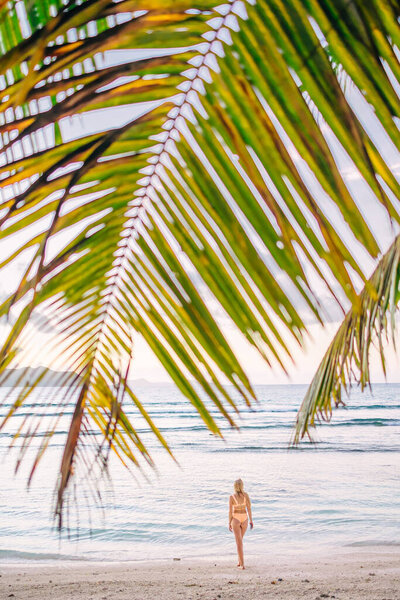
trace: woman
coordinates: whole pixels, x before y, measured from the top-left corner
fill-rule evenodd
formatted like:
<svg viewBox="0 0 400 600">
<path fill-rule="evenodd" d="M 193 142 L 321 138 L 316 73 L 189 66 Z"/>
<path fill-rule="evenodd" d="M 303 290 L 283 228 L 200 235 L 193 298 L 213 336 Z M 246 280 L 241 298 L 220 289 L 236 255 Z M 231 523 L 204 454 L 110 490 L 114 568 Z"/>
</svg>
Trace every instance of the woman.
<svg viewBox="0 0 400 600">
<path fill-rule="evenodd" d="M 253 526 L 250 497 L 248 495 L 244 490 L 243 482 L 241 479 L 237 479 L 234 483 L 234 494 L 229 497 L 229 530 L 234 532 L 237 546 L 238 558 L 238 563 L 237 568 L 245 570 L 243 552 L 243 537 L 247 529 L 248 523 L 249 521 L 251 530 Z"/>
</svg>

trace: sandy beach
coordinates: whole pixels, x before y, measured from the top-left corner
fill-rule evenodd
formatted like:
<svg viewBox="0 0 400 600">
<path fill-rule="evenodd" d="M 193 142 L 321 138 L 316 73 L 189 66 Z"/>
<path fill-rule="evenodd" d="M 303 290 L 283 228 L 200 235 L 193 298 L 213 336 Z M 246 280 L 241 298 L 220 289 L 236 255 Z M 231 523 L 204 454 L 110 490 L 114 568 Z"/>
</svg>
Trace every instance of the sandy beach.
<svg viewBox="0 0 400 600">
<path fill-rule="evenodd" d="M 186 559 L 152 562 L 98 563 L 82 562 L 78 563 L 46 564 L 29 563 L 0 566 L 0 597 L 18 600 L 70 600 L 74 599 L 97 600 L 146 600 L 166 599 L 217 600 L 227 598 L 255 599 L 268 598 L 294 599 L 301 598 L 315 600 L 322 598 L 334 598 L 338 600 L 398 600 L 400 596 L 400 549 L 377 548 L 372 551 L 336 550 L 329 555 L 315 554 L 286 556 L 282 558 L 252 557 L 248 559 L 248 568 L 244 571 L 238 571 L 233 564 L 233 558 L 207 559 Z"/>
</svg>

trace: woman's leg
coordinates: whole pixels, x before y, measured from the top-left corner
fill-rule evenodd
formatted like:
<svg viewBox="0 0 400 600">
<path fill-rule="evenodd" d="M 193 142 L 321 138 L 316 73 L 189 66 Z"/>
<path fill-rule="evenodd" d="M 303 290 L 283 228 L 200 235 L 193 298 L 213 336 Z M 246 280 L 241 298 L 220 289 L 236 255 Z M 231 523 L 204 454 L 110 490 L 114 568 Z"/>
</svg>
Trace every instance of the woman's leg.
<svg viewBox="0 0 400 600">
<path fill-rule="evenodd" d="M 244 568 L 244 553 L 243 538 L 248 526 L 248 519 L 244 520 L 246 521 L 240 523 L 240 527 L 242 539 L 242 560 L 238 566 L 242 566 L 243 570 Z"/>
<path fill-rule="evenodd" d="M 248 527 L 248 519 L 245 520 L 245 521 L 241 523 L 241 527 L 242 537 L 243 537 Z"/>
<path fill-rule="evenodd" d="M 234 518 L 232 520 L 232 528 L 235 536 L 237 547 L 238 558 L 239 564 L 238 566 L 240 566 L 244 567 L 243 548 L 241 525 L 240 521 Z"/>
</svg>

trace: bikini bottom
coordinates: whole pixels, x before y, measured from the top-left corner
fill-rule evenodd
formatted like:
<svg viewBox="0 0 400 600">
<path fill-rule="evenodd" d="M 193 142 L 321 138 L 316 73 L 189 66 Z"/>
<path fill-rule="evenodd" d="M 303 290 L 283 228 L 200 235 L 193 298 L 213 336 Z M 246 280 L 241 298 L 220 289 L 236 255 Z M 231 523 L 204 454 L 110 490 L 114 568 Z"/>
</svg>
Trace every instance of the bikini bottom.
<svg viewBox="0 0 400 600">
<path fill-rule="evenodd" d="M 248 519 L 248 517 L 247 513 L 234 513 L 232 516 L 232 518 L 236 519 L 241 523 L 242 523 Z"/>
</svg>

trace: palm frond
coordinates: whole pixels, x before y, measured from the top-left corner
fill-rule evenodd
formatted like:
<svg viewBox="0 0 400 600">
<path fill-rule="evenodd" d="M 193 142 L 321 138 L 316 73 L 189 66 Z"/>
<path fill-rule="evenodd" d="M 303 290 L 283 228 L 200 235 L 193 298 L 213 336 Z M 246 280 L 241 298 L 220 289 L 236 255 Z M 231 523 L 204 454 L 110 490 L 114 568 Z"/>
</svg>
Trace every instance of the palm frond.
<svg viewBox="0 0 400 600">
<path fill-rule="evenodd" d="M 332 409 L 344 404 L 343 392 L 349 393 L 352 384 L 359 384 L 362 390 L 371 383 L 370 370 L 370 345 L 379 349 L 383 371 L 385 372 L 385 348 L 390 330 L 394 342 L 396 323 L 396 313 L 400 297 L 400 237 L 398 236 L 380 261 L 373 274 L 366 283 L 361 293 L 336 333 L 308 389 L 298 413 L 294 441 L 295 445 L 306 435 L 310 436 L 310 428 L 315 427 L 317 420 L 330 421 L 332 414 Z"/>
<path fill-rule="evenodd" d="M 397 222 L 399 186 L 390 163 L 383 157 L 370 132 L 363 125 L 363 107 L 355 107 L 342 81 L 348 80 L 364 96 L 394 144 L 399 147 L 397 91 L 399 70 L 396 49 L 399 27 L 396 9 L 373 0 L 366 7 L 360 2 L 259 0 L 255 3 L 177 0 L 173 1 L 91 0 L 51 4 L 38 1 L 0 5 L 1 101 L 4 113 L 0 126 L 2 147 L 0 216 L 1 240 L 22 240 L 0 264 L 3 269 L 23 257 L 30 257 L 17 289 L 0 305 L 0 316 L 11 315 L 14 320 L 0 352 L 1 369 L 29 364 L 35 345 L 34 317 L 39 313 L 55 325 L 46 354 L 56 354 L 68 370 L 63 394 L 57 396 L 61 417 L 70 401 L 76 402 L 60 471 L 57 510 L 61 527 L 65 493 L 73 475 L 87 481 L 89 473 L 106 468 L 109 449 L 138 466 L 141 458 L 153 465 L 151 457 L 123 410 L 123 402 L 132 402 L 168 452 L 170 448 L 131 389 L 126 376 L 134 350 L 135 335 L 140 334 L 212 432 L 221 436 L 220 420 L 211 414 L 211 405 L 232 427 L 241 402 L 250 404 L 255 398 L 250 382 L 215 313 L 216 306 L 269 363 L 287 368 L 292 340 L 302 344 L 306 330 L 304 312 L 323 322 L 324 312 L 318 301 L 315 282 L 326 287 L 342 306 L 357 301 L 357 282 L 369 276 L 356 251 L 359 246 L 372 261 L 379 255 L 379 244 L 360 200 L 346 183 L 334 148 L 341 148 L 375 198 Z M 21 461 L 39 425 L 28 417 L 19 428 Z M 1 427 L 23 404 L 39 382 L 39 378 L 21 391 Z M 48 428 L 32 469 L 37 465 L 57 425 L 57 419 Z M 94 446 L 89 457 L 82 439 Z"/>
</svg>

